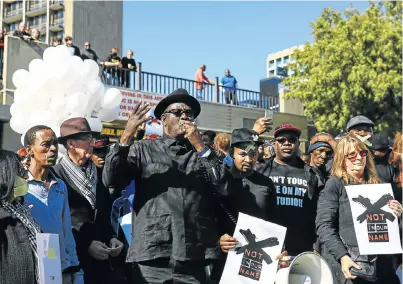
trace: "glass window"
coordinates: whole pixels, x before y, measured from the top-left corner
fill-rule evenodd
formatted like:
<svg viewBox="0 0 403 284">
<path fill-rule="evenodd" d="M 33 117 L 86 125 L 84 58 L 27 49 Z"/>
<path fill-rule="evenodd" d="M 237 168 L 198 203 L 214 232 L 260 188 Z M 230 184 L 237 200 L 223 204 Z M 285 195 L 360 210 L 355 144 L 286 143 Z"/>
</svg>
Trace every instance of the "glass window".
<svg viewBox="0 0 403 284">
<path fill-rule="evenodd" d="M 283 63 L 286 64 L 289 62 L 289 56 L 285 56 L 283 59 Z"/>
<path fill-rule="evenodd" d="M 282 58 L 278 58 L 277 60 L 276 58 L 276 66 L 277 66 L 281 65 L 282 61 Z"/>
<path fill-rule="evenodd" d="M 269 68 L 275 67 L 274 66 L 274 60 L 270 60 L 272 61 L 269 61 Z"/>
</svg>

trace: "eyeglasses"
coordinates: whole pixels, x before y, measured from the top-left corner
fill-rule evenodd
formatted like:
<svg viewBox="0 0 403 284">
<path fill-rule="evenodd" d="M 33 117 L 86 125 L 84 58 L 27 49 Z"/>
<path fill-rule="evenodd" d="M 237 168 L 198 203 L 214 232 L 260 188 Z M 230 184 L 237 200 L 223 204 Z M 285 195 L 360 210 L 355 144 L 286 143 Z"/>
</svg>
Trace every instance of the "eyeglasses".
<svg viewBox="0 0 403 284">
<path fill-rule="evenodd" d="M 357 160 L 358 154 L 362 157 L 367 157 L 369 152 L 367 151 L 369 150 L 362 150 L 358 152 L 356 151 L 353 153 L 351 153 L 344 156 L 352 162 L 355 162 Z"/>
<path fill-rule="evenodd" d="M 177 117 L 181 117 L 183 114 L 187 114 L 185 115 L 190 118 L 194 118 L 194 114 L 192 110 L 188 109 L 173 109 L 171 110 L 166 111 L 163 113 L 168 113 L 172 114 Z"/>
<path fill-rule="evenodd" d="M 78 137 L 77 140 L 85 141 L 87 143 L 91 143 L 91 144 L 96 142 L 96 138 L 95 138 L 91 136 L 84 136 L 82 137 Z"/>
<path fill-rule="evenodd" d="M 276 141 L 280 143 L 280 144 L 284 144 L 288 141 L 289 143 L 294 144 L 298 141 L 298 139 L 293 137 L 278 137 L 274 139 Z"/>
</svg>

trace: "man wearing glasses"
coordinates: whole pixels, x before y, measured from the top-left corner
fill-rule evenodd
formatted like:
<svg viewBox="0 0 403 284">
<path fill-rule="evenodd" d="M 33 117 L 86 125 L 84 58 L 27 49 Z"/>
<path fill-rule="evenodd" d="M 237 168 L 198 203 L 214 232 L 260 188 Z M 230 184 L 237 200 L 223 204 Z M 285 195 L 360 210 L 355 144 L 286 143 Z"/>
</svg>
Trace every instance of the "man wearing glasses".
<svg viewBox="0 0 403 284">
<path fill-rule="evenodd" d="M 76 244 L 76 248 L 80 265 L 84 271 L 84 283 L 108 283 L 110 263 L 108 260 L 111 257 L 117 257 L 123 249 L 123 245 L 118 239 L 114 237 L 114 232 L 110 220 L 110 215 L 112 203 L 109 194 L 109 189 L 102 184 L 102 170 L 98 170 L 91 158 L 95 144 L 95 139 L 100 133 L 92 131 L 86 119 L 78 117 L 69 119 L 62 123 L 60 127 L 60 136 L 58 139 L 58 144 L 63 144 L 67 152 L 60 161 L 53 169 L 58 178 L 64 181 L 67 187 L 71 217 L 72 229 Z"/>
<path fill-rule="evenodd" d="M 116 183 L 124 180 L 128 183 L 133 177 L 136 183 L 136 194 L 133 207 L 137 219 L 133 227 L 134 236 L 128 253 L 127 262 L 134 263 L 133 274 L 135 283 L 207 283 L 205 271 L 206 260 L 218 259 L 220 253 L 217 241 L 218 237 L 214 215 L 215 189 L 223 177 L 224 167 L 213 150 L 204 144 L 194 121 L 201 111 L 200 103 L 184 89 L 178 89 L 158 103 L 154 112 L 156 118 L 162 120 L 164 136 L 160 139 L 133 141 L 133 135 L 141 124 L 152 118 L 147 116 L 150 106 L 146 103 L 140 103 L 136 105 L 127 123 L 123 134 L 106 159 L 103 180 L 106 185 L 117 188 Z"/>
<path fill-rule="evenodd" d="M 316 205 L 319 192 L 324 185 L 310 166 L 301 160 L 297 155 L 299 145 L 300 129 L 291 124 L 286 123 L 275 128 L 274 135 L 274 144 L 275 156 L 267 160 L 264 167 L 259 166 L 259 171 L 270 177 L 274 184 L 274 191 L 270 196 L 269 217 L 269 221 L 287 227 L 287 234 L 284 245 L 286 251 L 291 255 L 295 256 L 303 252 L 313 250 L 316 239 L 315 228 Z"/>
<path fill-rule="evenodd" d="M 95 51 L 91 49 L 91 45 L 90 42 L 85 42 L 84 45 L 84 49 L 81 50 L 81 57 L 83 60 L 87 59 L 91 59 L 95 61 L 96 62 L 98 62 L 98 58 L 99 59 Z"/>
</svg>

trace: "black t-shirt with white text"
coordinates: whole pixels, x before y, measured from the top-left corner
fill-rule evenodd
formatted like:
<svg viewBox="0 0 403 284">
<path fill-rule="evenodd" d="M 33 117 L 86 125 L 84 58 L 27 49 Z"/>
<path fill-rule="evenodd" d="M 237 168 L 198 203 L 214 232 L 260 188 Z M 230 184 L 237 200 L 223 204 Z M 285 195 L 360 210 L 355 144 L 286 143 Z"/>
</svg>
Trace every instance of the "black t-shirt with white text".
<svg viewBox="0 0 403 284">
<path fill-rule="evenodd" d="M 305 251 L 312 251 L 314 242 L 316 238 L 315 229 L 316 199 L 311 200 L 308 196 L 308 184 L 302 160 L 299 166 L 295 166 L 281 165 L 274 161 L 270 173 L 270 177 L 274 184 L 275 191 L 271 195 L 270 206 L 269 221 L 288 228 L 287 229 L 285 244 L 285 249 L 291 255 L 297 255 Z"/>
<path fill-rule="evenodd" d="M 121 62 L 122 66 L 122 68 L 128 69 L 128 64 L 132 64 L 130 65 L 134 66 L 134 69 L 129 70 L 132 71 L 136 72 L 136 63 L 134 59 L 133 58 L 129 59 L 127 57 L 123 57 Z"/>
</svg>

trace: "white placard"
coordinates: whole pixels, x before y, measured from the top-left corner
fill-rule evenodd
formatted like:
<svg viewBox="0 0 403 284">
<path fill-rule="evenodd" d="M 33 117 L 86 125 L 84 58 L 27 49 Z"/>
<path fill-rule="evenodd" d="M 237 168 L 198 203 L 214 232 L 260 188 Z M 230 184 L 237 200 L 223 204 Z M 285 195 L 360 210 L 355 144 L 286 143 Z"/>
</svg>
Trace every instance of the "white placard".
<svg viewBox="0 0 403 284">
<path fill-rule="evenodd" d="M 234 236 L 239 242 L 236 249 L 229 252 L 224 270 L 219 284 L 263 283 L 266 284 L 273 284 L 275 280 L 279 261 L 275 259 L 281 252 L 286 234 L 286 228 L 239 212 L 239 215 L 235 231 Z"/>
<path fill-rule="evenodd" d="M 39 268 L 39 276 L 40 284 L 62 284 L 62 279 L 61 264 L 59 243 L 59 239 L 58 234 L 52 234 L 40 233 L 36 235 L 37 244 L 37 248 Z"/>
<path fill-rule="evenodd" d="M 131 244 L 132 238 L 132 212 L 131 212 L 118 219 L 118 220 L 121 227 L 124 233 L 126 239 L 129 245 Z"/>
<path fill-rule="evenodd" d="M 361 255 L 370 255 L 393 254 L 402 253 L 402 249 L 400 239 L 398 223 L 398 218 L 392 212 L 388 205 L 388 200 L 394 200 L 392 188 L 390 184 L 364 184 L 360 185 L 355 185 L 345 186 L 350 204 L 359 250 Z"/>
</svg>

